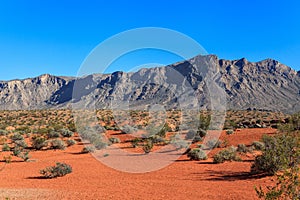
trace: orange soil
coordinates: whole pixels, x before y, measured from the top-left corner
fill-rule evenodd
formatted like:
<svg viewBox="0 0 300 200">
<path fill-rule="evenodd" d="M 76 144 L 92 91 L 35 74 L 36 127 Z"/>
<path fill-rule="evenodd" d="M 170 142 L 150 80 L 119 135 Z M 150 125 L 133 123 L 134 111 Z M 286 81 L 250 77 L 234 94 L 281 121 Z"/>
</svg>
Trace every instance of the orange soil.
<svg viewBox="0 0 300 200">
<path fill-rule="evenodd" d="M 251 162 L 228 162 L 221 164 L 213 164 L 211 156 L 207 161 L 189 161 L 186 156 L 181 156 L 181 158 L 167 167 L 158 171 L 140 174 L 133 174 L 117 171 L 106 166 L 99 162 L 91 154 L 78 154 L 84 146 L 80 145 L 75 145 L 64 151 L 54 150 L 31 152 L 31 162 L 20 162 L 16 160 L 10 164 L 7 164 L 4 169 L 0 172 L 0 199 L 4 199 L 7 197 L 11 199 L 214 199 L 257 199 L 253 186 L 271 184 L 270 178 L 252 177 L 247 174 L 250 170 Z M 236 145 L 241 143 L 250 144 L 255 140 L 259 140 L 263 134 L 271 134 L 275 133 L 276 129 L 245 129 L 228 136 L 223 132 L 220 139 L 227 139 L 230 145 Z M 43 179 L 39 178 L 39 170 L 52 165 L 59 161 L 69 163 L 72 167 L 74 172 L 66 176 L 55 179 Z M 0 169 L 4 164 L 0 162 Z M 253 159 L 250 155 L 249 160 Z"/>
</svg>

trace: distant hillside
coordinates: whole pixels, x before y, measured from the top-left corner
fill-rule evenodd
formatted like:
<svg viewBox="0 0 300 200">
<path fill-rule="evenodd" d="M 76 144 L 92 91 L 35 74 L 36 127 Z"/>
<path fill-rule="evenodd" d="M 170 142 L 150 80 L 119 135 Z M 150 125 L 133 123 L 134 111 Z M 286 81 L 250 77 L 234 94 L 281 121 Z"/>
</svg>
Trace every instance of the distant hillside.
<svg viewBox="0 0 300 200">
<path fill-rule="evenodd" d="M 95 74 L 76 79 L 72 77 L 59 77 L 46 74 L 35 78 L 31 78 L 23 80 L 0 81 L 0 110 L 7 110 L 34 109 L 58 108 L 64 108 L 69 106 L 73 103 L 80 104 L 91 107 L 96 104 L 98 108 L 107 108 L 110 104 L 111 97 L 130 102 L 130 106 L 143 109 L 154 103 L 164 105 L 168 108 L 178 108 L 178 102 L 176 102 L 176 91 L 182 87 L 182 83 L 179 76 L 173 73 L 175 69 L 191 86 L 196 92 L 197 98 L 201 105 L 205 107 L 209 103 L 208 92 L 205 80 L 205 72 L 203 72 L 203 66 L 210 62 L 214 64 L 215 70 L 220 73 L 215 79 L 218 84 L 223 87 L 226 93 L 227 103 L 227 109 L 241 110 L 248 109 L 259 109 L 285 112 L 289 113 L 300 111 L 300 73 L 272 59 L 268 59 L 258 62 L 250 62 L 245 59 L 233 60 L 234 61 L 219 59 L 213 55 L 207 56 L 197 56 L 189 60 L 163 67 L 142 69 L 137 72 L 133 73 L 116 72 L 111 74 Z M 77 92 L 73 93 L 74 84 Z"/>
</svg>

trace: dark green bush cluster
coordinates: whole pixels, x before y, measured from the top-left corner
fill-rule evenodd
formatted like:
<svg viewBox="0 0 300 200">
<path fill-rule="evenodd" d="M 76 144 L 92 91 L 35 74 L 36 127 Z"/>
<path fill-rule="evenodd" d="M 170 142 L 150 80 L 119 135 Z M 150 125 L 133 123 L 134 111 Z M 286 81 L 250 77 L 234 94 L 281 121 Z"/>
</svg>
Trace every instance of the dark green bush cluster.
<svg viewBox="0 0 300 200">
<path fill-rule="evenodd" d="M 261 151 L 265 149 L 265 144 L 263 142 L 255 141 L 252 143 L 253 148 L 256 150 L 257 150 Z"/>
<path fill-rule="evenodd" d="M 66 147 L 64 141 L 63 141 L 60 139 L 54 139 L 50 141 L 51 147 L 53 149 L 57 149 L 64 150 Z"/>
<path fill-rule="evenodd" d="M 119 138 L 111 137 L 113 138 L 109 138 L 109 140 L 112 144 L 119 143 L 120 143 L 120 139 Z"/>
<path fill-rule="evenodd" d="M 205 144 L 205 145 L 207 148 L 212 149 L 220 147 L 220 146 L 222 142 L 220 140 L 216 139 L 210 139 L 212 140 L 208 140 Z"/>
<path fill-rule="evenodd" d="M 214 155 L 213 159 L 214 163 L 222 163 L 226 161 L 239 161 L 241 160 L 239 156 L 237 154 L 236 148 L 234 147 L 229 147 L 229 148 L 222 150 L 216 154 Z"/>
<path fill-rule="evenodd" d="M 207 158 L 206 152 L 203 150 L 199 148 L 195 148 L 191 150 L 190 150 L 187 155 L 188 158 L 190 158 L 190 160 L 206 160 Z"/>
<path fill-rule="evenodd" d="M 237 148 L 237 152 L 243 153 L 252 152 L 252 147 L 248 147 L 244 144 L 238 144 Z"/>
<path fill-rule="evenodd" d="M 96 148 L 93 146 L 86 146 L 82 149 L 81 153 L 92 153 L 96 151 Z"/>
<path fill-rule="evenodd" d="M 32 137 L 32 147 L 37 150 L 41 150 L 43 148 L 48 146 L 48 144 L 47 139 L 41 136 L 36 136 Z"/>
<path fill-rule="evenodd" d="M 185 138 L 187 140 L 192 140 L 192 144 L 193 143 L 199 142 L 203 140 L 203 137 L 205 137 L 207 133 L 206 132 L 206 131 L 202 129 L 198 129 L 197 131 L 193 130 L 189 130 L 186 135 Z"/>
<path fill-rule="evenodd" d="M 64 176 L 72 172 L 72 167 L 69 165 L 65 163 L 63 163 L 57 162 L 55 166 L 48 167 L 44 169 L 40 170 L 40 174 L 41 174 L 46 178 L 55 178 Z"/>
<path fill-rule="evenodd" d="M 67 129 L 62 129 L 61 128 L 60 133 L 63 137 L 71 137 L 75 134 L 73 132 Z"/>
<path fill-rule="evenodd" d="M 295 151 L 297 148 L 299 152 L 299 141 L 297 141 L 297 138 L 287 134 L 279 134 L 281 135 L 271 136 L 265 136 L 263 137 L 263 141 L 265 145 L 265 147 L 263 150 L 262 155 L 256 157 L 256 158 L 253 165 L 252 166 L 251 171 L 257 173 L 266 173 L 272 175 L 273 175 L 278 171 L 286 168 L 290 165 L 295 154 Z"/>
</svg>

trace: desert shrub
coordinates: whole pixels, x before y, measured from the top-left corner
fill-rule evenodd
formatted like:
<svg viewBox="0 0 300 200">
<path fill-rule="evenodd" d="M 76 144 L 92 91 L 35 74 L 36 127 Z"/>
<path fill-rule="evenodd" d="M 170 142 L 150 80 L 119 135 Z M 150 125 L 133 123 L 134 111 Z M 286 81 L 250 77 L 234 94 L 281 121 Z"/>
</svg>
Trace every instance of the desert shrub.
<svg viewBox="0 0 300 200">
<path fill-rule="evenodd" d="M 276 185 L 268 186 L 264 189 L 260 186 L 259 188 L 255 187 L 257 195 L 260 199 L 265 199 L 269 200 L 276 199 L 300 199 L 300 182 L 299 177 L 300 167 L 300 154 L 299 133 L 295 133 L 297 134 L 292 134 L 275 136 L 274 138 L 265 140 L 266 148 L 261 156 L 257 156 L 258 160 L 255 160 L 254 166 L 254 172 L 262 172 L 270 174 L 275 174 Z M 258 165 L 263 165 L 257 170 Z M 275 146 L 274 151 L 271 148 Z M 280 173 L 276 173 L 276 172 L 280 170 Z M 253 167 L 252 170 L 253 173 Z"/>
<path fill-rule="evenodd" d="M 187 140 L 192 140 L 193 144 L 194 143 L 201 141 L 202 141 L 202 136 L 203 138 L 206 134 L 206 131 L 201 129 L 197 130 L 199 131 L 191 130 L 189 130 L 186 135 L 185 138 Z"/>
<path fill-rule="evenodd" d="M 64 150 L 66 148 L 65 144 L 62 140 L 58 139 L 54 139 L 50 141 L 51 145 L 51 148 L 56 149 Z"/>
<path fill-rule="evenodd" d="M 86 146 L 82 149 L 81 153 L 92 153 L 96 151 L 96 148 L 93 146 Z"/>
<path fill-rule="evenodd" d="M 185 138 L 186 140 L 190 140 L 194 138 L 196 136 L 197 132 L 198 131 L 193 130 L 189 130 L 186 135 Z"/>
<path fill-rule="evenodd" d="M 4 151 L 10 151 L 10 148 L 8 144 L 6 142 L 4 145 L 3 143 L 2 150 L 2 151 L 6 152 Z"/>
<path fill-rule="evenodd" d="M 129 134 L 133 133 L 137 131 L 137 129 L 135 129 L 135 128 L 131 126 L 126 124 L 127 125 L 124 125 L 121 129 L 123 134 Z"/>
<path fill-rule="evenodd" d="M 28 146 L 26 142 L 24 141 L 26 140 L 16 140 L 15 142 L 14 140 L 15 146 L 18 146 L 22 148 L 27 148 Z"/>
<path fill-rule="evenodd" d="M 250 149 L 244 144 L 238 144 L 237 148 L 237 152 L 246 153 L 250 151 Z"/>
<path fill-rule="evenodd" d="M 99 150 L 103 149 L 107 147 L 107 143 L 103 142 L 102 139 L 103 138 L 98 138 L 96 139 L 91 142 L 95 147 L 98 151 Z"/>
<path fill-rule="evenodd" d="M 260 151 L 264 150 L 265 146 L 265 144 L 263 142 L 255 141 L 252 143 L 252 147 L 253 146 L 255 150 L 259 150 Z"/>
<path fill-rule="evenodd" d="M 22 161 L 26 161 L 24 162 L 28 161 L 30 157 L 29 152 L 30 151 L 25 151 L 21 152 L 18 156 L 20 158 L 24 160 Z"/>
<path fill-rule="evenodd" d="M 55 131 L 51 130 L 53 131 L 48 132 L 47 135 L 48 139 L 59 138 L 61 136 L 59 132 Z"/>
<path fill-rule="evenodd" d="M 226 134 L 229 135 L 233 134 L 234 132 L 235 131 L 231 129 L 227 129 L 229 130 L 226 130 Z"/>
<path fill-rule="evenodd" d="M 152 147 L 153 149 L 153 144 L 152 140 L 147 140 L 145 144 L 143 146 L 143 150 L 146 154 L 151 152 Z"/>
<path fill-rule="evenodd" d="M 5 130 L 0 129 L 0 136 L 4 136 L 8 135 L 8 132 Z"/>
<path fill-rule="evenodd" d="M 10 137 L 12 141 L 23 140 L 24 140 L 24 137 L 19 133 L 13 133 L 15 134 L 11 135 L 11 137 Z"/>
<path fill-rule="evenodd" d="M 15 156 L 19 156 L 21 153 L 23 149 L 21 147 L 17 146 L 16 145 L 13 149 L 12 154 Z"/>
<path fill-rule="evenodd" d="M 130 141 L 133 148 L 135 148 L 139 145 L 140 139 L 139 138 L 135 138 Z"/>
<path fill-rule="evenodd" d="M 297 141 L 297 137 L 294 137 L 290 135 L 284 134 L 279 134 L 281 135 L 273 136 L 265 136 L 263 137 L 263 141 L 265 145 L 265 147 L 263 150 L 262 155 L 257 156 L 251 168 L 251 171 L 255 173 L 266 173 L 272 175 L 274 175 L 277 171 L 282 170 L 288 168 L 291 163 L 295 153 L 295 150 L 299 149 L 299 141 Z"/>
<path fill-rule="evenodd" d="M 99 125 L 94 125 L 96 126 L 92 126 L 91 129 L 98 134 L 105 133 L 106 131 L 107 130 L 103 127 Z"/>
<path fill-rule="evenodd" d="M 32 140 L 32 147 L 37 150 L 41 150 L 43 147 L 47 147 L 48 146 L 48 142 L 47 142 L 46 138 L 42 137 L 33 137 Z"/>
<path fill-rule="evenodd" d="M 206 130 L 199 128 L 197 132 L 197 136 L 198 135 L 201 137 L 205 137 L 207 133 Z"/>
<path fill-rule="evenodd" d="M 190 144 L 185 140 L 183 140 L 179 134 L 176 134 L 172 136 L 170 142 L 175 148 L 179 150 L 179 149 L 188 148 L 188 147 Z"/>
<path fill-rule="evenodd" d="M 220 140 L 216 139 L 210 139 L 212 140 L 208 140 L 205 144 L 209 149 L 212 149 L 220 147 L 220 146 L 222 142 Z"/>
<path fill-rule="evenodd" d="M 68 139 L 66 142 L 67 146 L 72 146 L 76 144 L 76 141 L 72 139 Z"/>
<path fill-rule="evenodd" d="M 211 118 L 211 116 L 209 115 L 205 115 L 201 113 L 199 119 L 199 129 L 208 130 L 210 124 Z"/>
<path fill-rule="evenodd" d="M 71 137 L 75 134 L 73 132 L 67 129 L 62 129 L 61 128 L 60 133 L 63 137 Z"/>
<path fill-rule="evenodd" d="M 112 144 L 119 143 L 120 143 L 120 139 L 119 138 L 111 137 L 113 138 L 109 138 L 109 140 Z"/>
<path fill-rule="evenodd" d="M 40 174 L 41 174 L 46 178 L 52 178 L 61 177 L 66 175 L 72 172 L 72 167 L 69 165 L 65 163 L 63 163 L 57 162 L 55 166 L 48 167 L 44 169 L 40 170 Z"/>
<path fill-rule="evenodd" d="M 192 150 L 188 152 L 187 157 L 189 157 L 191 161 L 192 160 L 206 160 L 207 158 L 206 152 L 199 148 L 196 148 L 192 149 Z"/>
<path fill-rule="evenodd" d="M 166 142 L 165 138 L 162 137 L 158 135 L 154 135 L 150 137 L 147 139 L 151 140 L 153 144 L 157 144 L 164 143 Z"/>
<path fill-rule="evenodd" d="M 238 157 L 237 153 L 236 148 L 232 146 L 233 147 L 230 147 L 226 149 L 220 151 L 216 154 L 214 155 L 213 159 L 214 163 L 222 163 L 226 161 L 238 161 L 242 160 Z"/>
</svg>

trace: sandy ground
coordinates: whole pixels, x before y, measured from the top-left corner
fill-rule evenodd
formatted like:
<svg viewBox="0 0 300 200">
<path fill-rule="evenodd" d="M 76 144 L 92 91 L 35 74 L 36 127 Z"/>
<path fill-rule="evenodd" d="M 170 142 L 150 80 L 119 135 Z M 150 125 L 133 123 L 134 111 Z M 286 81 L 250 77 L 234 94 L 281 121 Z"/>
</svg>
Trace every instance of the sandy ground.
<svg viewBox="0 0 300 200">
<path fill-rule="evenodd" d="M 108 167 L 97 160 L 91 154 L 78 154 L 84 146 L 80 145 L 75 145 L 64 151 L 54 150 L 31 152 L 31 161 L 26 163 L 15 160 L 10 164 L 7 164 L 0 173 L 0 199 L 107 199 L 216 199 L 250 199 L 257 199 L 254 189 L 254 186 L 270 184 L 271 180 L 267 177 L 255 177 L 248 175 L 253 157 L 245 155 L 244 162 L 228 162 L 221 164 L 213 164 L 211 158 L 205 161 L 189 161 L 185 156 L 181 156 L 180 159 L 168 166 L 158 171 L 146 173 L 136 174 L 121 172 Z M 220 139 L 227 139 L 231 145 L 236 145 L 240 143 L 250 144 L 255 140 L 259 140 L 263 134 L 272 134 L 277 130 L 271 129 L 247 129 L 239 131 L 232 135 L 228 136 L 223 132 Z M 59 161 L 70 164 L 73 169 L 73 173 L 61 178 L 53 179 L 42 179 L 38 171 Z M 5 163 L 1 162 L 0 169 Z"/>
</svg>

